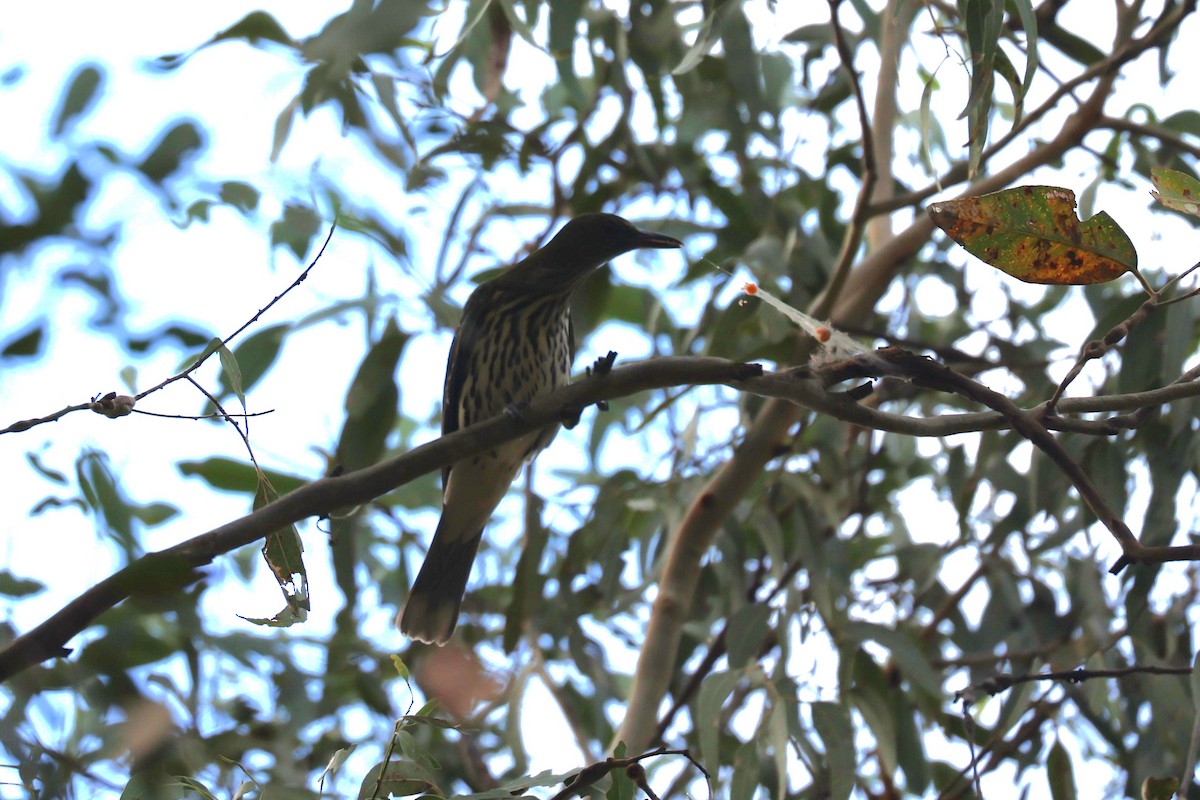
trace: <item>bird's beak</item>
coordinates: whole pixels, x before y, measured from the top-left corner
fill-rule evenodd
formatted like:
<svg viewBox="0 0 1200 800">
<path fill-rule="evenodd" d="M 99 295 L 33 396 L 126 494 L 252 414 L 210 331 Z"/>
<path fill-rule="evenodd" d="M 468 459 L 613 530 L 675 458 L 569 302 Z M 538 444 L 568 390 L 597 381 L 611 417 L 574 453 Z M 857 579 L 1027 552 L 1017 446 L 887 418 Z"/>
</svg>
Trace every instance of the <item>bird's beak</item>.
<svg viewBox="0 0 1200 800">
<path fill-rule="evenodd" d="M 638 238 L 635 247 L 638 249 L 661 249 L 682 248 L 684 243 L 674 238 L 660 233 L 638 230 Z"/>
</svg>

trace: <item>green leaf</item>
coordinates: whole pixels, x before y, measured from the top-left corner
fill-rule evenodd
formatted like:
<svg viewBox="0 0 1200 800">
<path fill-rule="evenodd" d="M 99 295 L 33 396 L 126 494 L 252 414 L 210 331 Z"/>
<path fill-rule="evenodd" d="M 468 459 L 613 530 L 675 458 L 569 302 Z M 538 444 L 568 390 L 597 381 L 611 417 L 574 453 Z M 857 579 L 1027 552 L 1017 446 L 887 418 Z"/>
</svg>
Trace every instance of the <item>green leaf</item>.
<svg viewBox="0 0 1200 800">
<path fill-rule="evenodd" d="M 1198 651 L 1193 660 L 1192 670 L 1189 677 L 1189 682 L 1192 698 L 1193 707 L 1197 715 L 1200 715 L 1200 651 Z"/>
<path fill-rule="evenodd" d="M 256 624 L 278 627 L 286 627 L 306 620 L 310 609 L 310 602 L 306 568 L 303 561 L 303 542 L 294 524 L 277 529 L 268 535 L 262 549 L 263 558 L 277 581 L 286 603 L 285 608 L 269 620 L 258 618 L 245 618 Z M 278 494 L 265 476 L 259 473 L 259 482 L 254 504 L 256 511 L 278 498 Z"/>
<path fill-rule="evenodd" d="M 1077 792 L 1070 757 L 1060 739 L 1056 739 L 1049 752 L 1046 764 L 1047 777 L 1053 800 L 1076 800 Z"/>
<path fill-rule="evenodd" d="M 437 785 L 433 776 L 417 763 L 394 760 L 390 762 L 377 764 L 367 771 L 361 783 L 357 797 L 361 800 L 371 800 L 375 798 L 402 797 L 421 794 L 435 790 Z M 436 796 L 445 796 L 440 792 L 436 792 Z"/>
<path fill-rule="evenodd" d="M 201 783 L 191 778 L 183 777 L 167 777 L 157 770 L 148 769 L 134 773 L 122 791 L 119 800 L 144 800 L 151 797 L 159 800 L 218 800 L 216 796 Z"/>
<path fill-rule="evenodd" d="M 211 355 L 219 351 L 224 345 L 223 340 L 217 337 L 213 337 L 208 342 L 204 350 L 190 363 L 199 363 L 205 360 Z"/>
<path fill-rule="evenodd" d="M 111 471 L 108 458 L 104 453 L 88 450 L 76 462 L 77 478 L 87 504 L 96 515 L 103 521 L 102 532 L 120 545 L 128 560 L 132 560 L 142 553 L 142 547 L 134 535 L 133 526 L 133 516 L 131 506 L 120 490 L 116 478 Z"/>
<path fill-rule="evenodd" d="M 972 175 L 977 171 L 986 141 L 993 108 L 994 78 L 997 58 L 1003 54 L 998 44 L 1003 22 L 1003 3 L 996 0 L 958 0 L 959 11 L 965 25 L 970 55 L 971 75 L 969 95 L 961 117 L 968 119 L 969 171 Z"/>
<path fill-rule="evenodd" d="M 920 153 L 923 166 L 928 174 L 934 174 L 932 151 L 933 143 L 941 138 L 941 128 L 934 120 L 931 107 L 932 96 L 937 84 L 936 71 L 932 74 L 928 75 L 925 79 L 918 111 L 919 129 L 921 136 Z"/>
<path fill-rule="evenodd" d="M 767 727 L 767 739 L 770 743 L 774 758 L 776 770 L 777 797 L 782 798 L 786 795 L 787 781 L 787 765 L 789 746 L 789 736 L 787 722 L 787 709 L 785 704 L 776 696 L 768 712 Z"/>
<path fill-rule="evenodd" d="M 205 146 L 205 138 L 203 133 L 194 122 L 186 121 L 177 124 L 164 133 L 152 147 L 149 153 L 136 167 L 155 184 L 160 184 L 179 171 L 184 161 Z"/>
<path fill-rule="evenodd" d="M 972 254 L 1012 276 L 1027 282 L 1060 285 L 1080 285 L 1108 282 L 1137 267 L 1137 254 L 1127 234 L 1104 211 L 1081 223 L 1075 213 L 1076 201 L 1072 190 L 1046 186 L 1023 186 L 986 195 L 932 204 L 927 209 L 933 222 Z"/>
<path fill-rule="evenodd" d="M 255 11 L 248 14 L 240 20 L 212 37 L 208 44 L 213 44 L 228 40 L 244 40 L 251 44 L 256 44 L 265 40 L 287 45 L 295 45 L 294 41 L 286 32 L 280 23 L 271 15 L 263 11 Z"/>
<path fill-rule="evenodd" d="M 731 669 L 739 669 L 748 665 L 750 661 L 756 657 L 769 629 L 768 623 L 773 612 L 770 606 L 756 603 L 741 608 L 731 619 L 726 634 L 728 662 Z"/>
<path fill-rule="evenodd" d="M 260 474 L 266 476 L 279 495 L 285 495 L 308 483 L 307 479 L 290 474 L 269 470 L 256 471 L 252 464 L 222 457 L 216 457 L 200 461 L 184 461 L 177 464 L 181 475 L 198 477 L 215 488 L 230 492 L 253 493 L 257 491 Z"/>
<path fill-rule="evenodd" d="M 1151 180 L 1156 189 L 1150 194 L 1166 207 L 1194 217 L 1200 217 L 1200 180 L 1181 172 L 1161 167 L 1156 167 L 1151 169 Z"/>
<path fill-rule="evenodd" d="M 830 779 L 830 791 L 829 796 L 831 800 L 848 800 L 853 790 L 856 779 L 856 752 L 854 744 L 854 729 L 848 709 L 839 704 L 827 702 L 816 702 L 811 705 L 814 726 L 823 743 L 829 765 Z"/>
<path fill-rule="evenodd" d="M 725 52 L 724 62 L 728 77 L 740 102 L 744 103 L 756 128 L 759 115 L 764 109 L 761 63 L 758 50 L 754 45 L 748 20 L 740 2 L 728 2 L 722 7 L 729 10 L 720 21 L 721 37 Z M 773 113 L 776 109 L 766 109 Z"/>
<path fill-rule="evenodd" d="M 44 320 L 33 324 L 10 340 L 0 348 L 0 359 L 25 358 L 35 357 L 40 354 L 46 331 L 46 324 Z"/>
<path fill-rule="evenodd" d="M 241 370 L 236 357 L 231 350 L 223 344 L 218 349 L 220 361 L 222 365 L 222 376 L 236 395 L 244 411 L 246 406 L 243 388 Z"/>
<path fill-rule="evenodd" d="M 89 112 L 96 100 L 103 82 L 103 74 L 98 67 L 89 64 L 81 67 L 73 74 L 51 125 L 51 135 L 58 139 L 73 124 L 75 120 Z"/>
<path fill-rule="evenodd" d="M 226 181 L 221 184 L 219 195 L 221 200 L 243 212 L 249 212 L 256 209 L 261 195 L 258 189 L 250 184 L 239 181 Z"/>
<path fill-rule="evenodd" d="M 284 107 L 277 116 L 273 128 L 272 144 L 269 159 L 272 164 L 276 162 L 290 134 L 296 112 L 299 108 L 299 99 L 294 99 Z"/>
<path fill-rule="evenodd" d="M 724 671 L 710 673 L 703 681 L 698 695 L 696 711 L 696 729 L 699 740 L 701 761 L 712 771 L 720 762 L 718 745 L 721 725 L 721 709 L 740 679 L 740 673 Z"/>
<path fill-rule="evenodd" d="M 355 470 L 377 463 L 384 452 L 387 439 L 393 430 L 398 413 L 400 393 L 395 374 L 402 351 L 410 336 L 400 329 L 394 318 L 389 320 L 379 341 L 371 346 L 355 374 L 345 400 L 346 417 L 336 447 L 338 463 L 348 470 Z"/>
<path fill-rule="evenodd" d="M 45 465 L 38 454 L 31 452 L 26 452 L 26 460 L 33 469 L 44 478 L 52 482 L 63 486 L 67 485 L 68 479 L 64 473 L 50 468 Z"/>
<path fill-rule="evenodd" d="M 512 584 L 512 599 L 506 611 L 503 645 L 505 652 L 510 654 L 514 652 L 527 622 L 533 615 L 537 604 L 542 603 L 542 594 L 546 579 L 542 576 L 540 568 L 545 549 L 549 541 L 549 532 L 542 525 L 531 525 L 527 531 L 526 541 L 522 549 Z"/>
<path fill-rule="evenodd" d="M 903 671 L 904 678 L 914 685 L 922 688 L 932 696 L 941 696 L 941 682 L 940 673 L 935 670 L 913 640 L 906 632 L 866 622 L 850 622 L 843 627 L 842 632 L 847 639 L 857 642 L 873 641 L 889 650 L 892 656 Z"/>
<path fill-rule="evenodd" d="M 249 391 L 257 384 L 277 360 L 285 338 L 292 326 L 288 324 L 280 324 L 263 328 L 242 341 L 233 348 L 233 360 L 236 367 L 241 392 Z M 235 390 L 231 377 L 223 370 L 220 376 L 222 390 L 219 397 Z M 235 392 L 241 398 L 243 393 Z"/>
<path fill-rule="evenodd" d="M 755 789 L 759 786 L 760 764 L 756 742 L 750 741 L 738 748 L 733 759 L 733 773 L 729 786 L 729 798 L 753 798 Z"/>
<path fill-rule="evenodd" d="M 319 228 L 320 218 L 311 207 L 290 203 L 285 205 L 283 216 L 270 225 L 270 239 L 272 247 L 286 246 L 292 250 L 298 260 L 304 259 Z"/>
<path fill-rule="evenodd" d="M 685 74 L 694 69 L 715 47 L 719 39 L 717 31 L 722 20 L 736 3 L 728 2 L 719 6 L 713 13 L 705 14 L 698 30 L 695 40 L 676 66 L 671 69 L 671 74 L 677 76 Z"/>
<path fill-rule="evenodd" d="M 1025 37 L 1026 68 L 1018 97 L 1021 101 L 1029 89 L 1036 74 L 1039 63 L 1038 50 L 1038 24 L 1031 0 L 1008 0 L 1016 9 Z"/>
<path fill-rule="evenodd" d="M 46 589 L 45 585 L 35 580 L 18 577 L 8 570 L 0 570 L 0 595 L 11 597 L 27 597 L 40 593 Z"/>
<path fill-rule="evenodd" d="M 144 506 L 133 507 L 132 513 L 139 521 L 148 526 L 153 526 L 161 524 L 179 515 L 179 508 L 163 503 L 151 503 Z"/>
<path fill-rule="evenodd" d="M 540 5 L 529 5 L 525 7 L 535 14 L 534 18 L 528 21 L 517 13 L 514 0 L 496 0 L 508 22 L 521 38 L 537 50 L 546 51 L 539 38 L 535 33 L 533 28 L 537 26 L 536 11 Z"/>
</svg>

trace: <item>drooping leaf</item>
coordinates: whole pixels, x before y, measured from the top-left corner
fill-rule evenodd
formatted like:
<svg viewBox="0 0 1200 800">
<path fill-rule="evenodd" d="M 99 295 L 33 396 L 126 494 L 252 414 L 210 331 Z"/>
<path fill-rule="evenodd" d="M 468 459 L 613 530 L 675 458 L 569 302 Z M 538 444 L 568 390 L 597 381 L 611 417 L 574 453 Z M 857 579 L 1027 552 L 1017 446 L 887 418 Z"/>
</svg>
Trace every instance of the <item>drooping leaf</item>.
<svg viewBox="0 0 1200 800">
<path fill-rule="evenodd" d="M 222 381 L 228 384 L 245 410 L 245 396 L 243 388 L 241 370 L 236 357 L 229 348 L 222 344 L 218 350 L 219 357 L 222 368 Z"/>
<path fill-rule="evenodd" d="M 1051 748 L 1046 763 L 1047 776 L 1053 800 L 1075 800 L 1077 796 L 1075 779 L 1070 757 L 1062 743 L 1061 739 L 1057 739 Z"/>
<path fill-rule="evenodd" d="M 697 701 L 696 726 L 699 739 L 702 762 L 714 764 L 719 763 L 719 743 L 721 719 L 720 711 L 739 680 L 740 675 L 736 672 L 721 671 L 712 673 L 703 680 Z"/>
<path fill-rule="evenodd" d="M 380 340 L 373 345 L 361 363 L 350 386 L 345 403 L 346 417 L 336 448 L 339 463 L 348 470 L 359 469 L 377 462 L 382 454 L 395 422 L 400 397 L 395 372 L 403 349 L 410 336 L 400 329 L 394 318 L 387 323 Z"/>
<path fill-rule="evenodd" d="M 228 392 L 234 392 L 239 398 L 244 399 L 244 394 L 257 384 L 278 358 L 284 339 L 291 326 L 286 324 L 280 324 L 263 328 L 241 341 L 234 347 L 232 352 L 238 371 L 239 382 L 235 384 L 230 373 L 223 369 L 220 376 L 222 395 Z"/>
<path fill-rule="evenodd" d="M 757 603 L 741 608 L 731 619 L 726 636 L 729 665 L 734 668 L 741 668 L 747 665 L 757 654 L 768 631 L 768 625 L 772 612 L 771 608 L 764 604 Z"/>
<path fill-rule="evenodd" d="M 847 800 L 854 788 L 856 772 L 856 752 L 853 745 L 854 737 L 851 716 L 848 708 L 840 704 L 828 702 L 816 702 L 811 705 L 813 723 L 824 744 L 830 772 L 830 796 L 832 800 Z"/>
<path fill-rule="evenodd" d="M 310 607 L 310 601 L 306 567 L 303 561 L 303 544 L 295 525 L 289 525 L 268 534 L 262 549 L 264 559 L 276 580 L 285 599 L 285 607 L 272 618 L 242 617 L 251 623 L 272 627 L 286 627 L 306 621 Z M 278 494 L 264 476 L 260 476 L 260 480 L 254 503 L 256 510 L 278 498 Z"/>
</svg>

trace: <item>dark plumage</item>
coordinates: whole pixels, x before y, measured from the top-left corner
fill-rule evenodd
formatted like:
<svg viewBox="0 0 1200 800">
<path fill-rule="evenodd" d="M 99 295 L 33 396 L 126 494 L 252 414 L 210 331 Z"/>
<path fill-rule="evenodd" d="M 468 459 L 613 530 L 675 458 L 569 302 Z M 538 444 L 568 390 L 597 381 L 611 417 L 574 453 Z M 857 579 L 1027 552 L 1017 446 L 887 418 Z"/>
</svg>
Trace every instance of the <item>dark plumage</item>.
<svg viewBox="0 0 1200 800">
<path fill-rule="evenodd" d="M 682 247 L 678 239 L 641 230 L 613 214 L 589 213 L 569 221 L 547 245 L 497 277 L 480 285 L 467 300 L 448 358 L 443 401 L 443 435 L 530 402 L 569 381 L 574 348 L 569 309 L 570 297 L 585 277 L 612 258 L 635 249 Z M 430 547 L 399 620 L 400 631 L 417 640 L 444 645 L 453 632 L 483 528 L 521 468 L 553 439 L 559 426 L 552 426 L 455 465 L 443 472 L 443 513 Z"/>
</svg>

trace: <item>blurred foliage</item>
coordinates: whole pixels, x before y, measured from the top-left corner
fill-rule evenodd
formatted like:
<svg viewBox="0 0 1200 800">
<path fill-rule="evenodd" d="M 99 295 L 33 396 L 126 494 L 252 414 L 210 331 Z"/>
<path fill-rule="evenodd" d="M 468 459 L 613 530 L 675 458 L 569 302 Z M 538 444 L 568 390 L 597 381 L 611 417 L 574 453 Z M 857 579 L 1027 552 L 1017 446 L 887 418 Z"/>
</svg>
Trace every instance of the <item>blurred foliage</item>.
<svg viewBox="0 0 1200 800">
<path fill-rule="evenodd" d="M 827 19 L 779 31 L 774 4 L 637 2 L 628 7 L 594 0 L 356 0 L 314 34 L 297 40 L 271 14 L 255 10 L 181 54 L 146 53 L 147 69 L 169 82 L 200 52 L 218 59 L 238 48 L 299 65 L 304 76 L 268 133 L 277 160 L 318 112 L 332 115 L 377 171 L 412 197 L 438 197 L 440 230 L 364 204 L 353 183 L 316 173 L 309 196 L 280 196 L 258 175 L 203 176 L 195 164 L 223 134 L 219 120 L 167 120 L 138 154 L 91 135 L 82 124 L 109 99 L 105 64 L 79 64 L 45 126 L 64 158 L 48 171 L 0 159 L 19 210 L 0 205 L 0 286 L 30 266 L 53 270 L 53 286 L 96 300 L 95 335 L 134 363 L 159 349 L 195 354 L 212 336 L 187 319 L 144 331 L 131 325 L 113 252 L 132 231 L 94 228 L 87 216 L 107 185 L 132 178 L 175 225 L 204 225 L 221 209 L 261 221 L 265 243 L 309 260 L 334 220 L 392 270 L 419 277 L 424 292 L 398 300 L 376 290 L 304 318 L 256 326 L 222 354 L 226 367 L 209 400 L 246 397 L 279 373 L 316 381 L 321 352 L 289 360 L 288 343 L 353 318 L 369 333 L 359 352 L 336 354 L 356 364 L 336 442 L 303 429 L 336 472 L 373 463 L 430 437 L 434 421 L 399 413 L 406 365 L 431 356 L 408 344 L 420 325 L 451 328 L 467 274 L 517 255 L 492 250 L 492 231 L 518 221 L 547 233 L 573 213 L 618 210 L 689 243 L 690 267 L 657 296 L 600 272 L 580 294 L 575 325 L 582 336 L 612 322 L 643 332 L 649 351 L 791 364 L 797 352 L 795 329 L 752 299 L 724 302 L 734 278 L 712 267 L 747 264 L 763 287 L 801 309 L 817 298 L 834 270 L 863 168 L 854 90 Z M 1198 699 L 1186 676 L 1144 675 L 1079 683 L 1028 682 L 991 698 L 969 689 L 1002 672 L 1193 664 L 1196 571 L 1137 565 L 1112 578 L 1096 551 L 1102 533 L 1061 474 L 1010 431 L 931 440 L 873 434 L 809 413 L 727 518 L 701 572 L 677 654 L 673 666 L 658 743 L 689 750 L 727 797 L 972 796 L 970 751 L 985 779 L 1043 780 L 1062 798 L 1098 763 L 1114 797 L 1183 772 Z M 200 601 L 255 572 L 253 547 L 226 557 L 232 571 L 148 579 L 144 591 L 101 616 L 65 656 L 24 671 L 0 688 L 0 782 L 38 797 L 381 796 L 419 793 L 552 796 L 567 775 L 528 775 L 532 750 L 575 746 L 584 768 L 614 745 L 668 539 L 764 405 L 759 397 L 673 390 L 618 400 L 594 422 L 583 467 L 557 473 L 575 488 L 556 497 L 527 496 L 519 535 L 485 546 L 453 645 L 440 650 L 410 646 L 394 661 L 378 624 L 400 605 L 440 498 L 433 475 L 321 522 L 342 605 L 329 635 L 270 626 L 303 618 L 310 591 L 329 606 L 334 586 L 307 586 L 297 538 L 271 560 L 290 608 L 266 627 L 207 618 Z M 894 136 L 894 163 L 878 165 L 885 199 L 922 191 L 896 207 L 918 211 L 944 176 L 988 175 L 993 144 L 1012 129 L 1017 147 L 1034 150 L 1058 131 L 1021 127 L 1032 101 L 1098 63 L 1125 64 L 1067 21 L 1084 2 L 961 0 L 900 14 L 901 3 L 857 1 L 837 6 L 850 53 L 893 53 L 883 39 L 900 23 L 900 84 L 922 108 L 874 108 L 873 136 Z M 994 319 L 978 316 L 961 254 L 940 236 L 904 264 L 890 285 L 888 310 L 851 321 L 856 335 L 928 351 L 1032 407 L 1052 394 L 1064 348 L 1043 333 L 1046 319 L 1082 295 L 1101 337 L 1142 301 L 1133 282 L 1031 293 L 989 283 L 1004 309 Z M 1063 436 L 1064 445 L 1147 544 L 1178 543 L 1190 519 L 1176 500 L 1197 481 L 1195 402 L 1179 401 L 1132 432 L 1106 437 Z M 1096 180 L 1079 190 L 1086 217 L 1101 185 L 1147 186 L 1153 169 L 1196 174 L 1200 113 L 1162 114 L 1147 100 L 1125 107 L 1110 101 L 1087 149 Z M 85 510 L 122 565 L 146 552 L 153 527 L 187 510 L 124 486 L 104 453 L 81 444 L 73 476 L 28 453 L 25 465 L 48 485 L 45 498 L 22 498 L 37 514 L 68 505 Z M 1093 373 L 1095 393 L 1145 391 L 1177 379 L 1198 350 L 1195 303 L 1180 303 L 1150 317 Z M 214 491 L 282 495 L 317 476 L 217 456 L 176 466 Z M 31 307 L 27 324 L 0 337 L 0 370 L 41 358 L 56 323 L 49 309 Z M 1084 14 L 1120 15 L 1121 48 L 1156 18 L 1186 17 L 1194 4 L 1093 3 Z M 701 777 L 677 755 L 644 761 L 659 797 L 707 796 Z M 925 415 L 968 409 L 964 400 L 882 383 L 875 397 L 888 411 Z M 548 723 L 521 724 L 538 685 L 547 691 L 574 739 L 555 743 Z M 935 81 L 916 53 L 930 38 L 965 81 L 961 95 Z M 0 590 L 10 609 L 45 594 L 43 582 L 2 568 Z M 1179 88 L 1167 56 L 1181 45 L 1172 26 L 1157 40 L 1162 84 Z M 625 773 L 603 774 L 594 786 L 611 798 L 636 795 Z M 954 313 L 924 313 L 919 299 L 929 288 L 950 290 Z M 631 440 L 642 442 L 626 468 L 603 468 Z M 1155 287 L 1186 265 L 1145 266 Z M 964 110 L 961 122 L 929 112 L 935 101 Z M 437 257 L 414 261 L 415 240 Z M 22 632 L 2 622 L 0 643 Z M 70 253 L 46 267 L 47 249 Z"/>
</svg>

